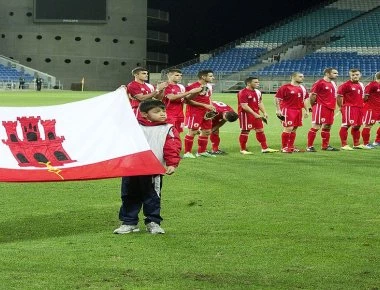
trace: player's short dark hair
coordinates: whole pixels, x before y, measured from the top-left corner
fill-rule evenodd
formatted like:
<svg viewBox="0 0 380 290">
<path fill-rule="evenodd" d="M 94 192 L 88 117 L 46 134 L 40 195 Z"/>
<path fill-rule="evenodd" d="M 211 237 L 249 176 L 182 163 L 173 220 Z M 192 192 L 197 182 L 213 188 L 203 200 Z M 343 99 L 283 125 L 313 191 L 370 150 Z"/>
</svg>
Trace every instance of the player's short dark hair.
<svg viewBox="0 0 380 290">
<path fill-rule="evenodd" d="M 329 67 L 330 68 L 325 68 L 323 72 L 324 75 L 332 73 L 333 70 L 337 70 L 335 68 Z"/>
<path fill-rule="evenodd" d="M 167 73 L 181 73 L 182 75 L 182 71 L 180 69 L 174 68 L 172 68 L 168 70 Z"/>
<path fill-rule="evenodd" d="M 251 83 L 254 79 L 256 79 L 258 80 L 258 77 L 254 76 L 246 78 L 244 82 L 246 86 L 247 85 L 249 84 L 247 83 Z"/>
<path fill-rule="evenodd" d="M 349 70 L 349 73 L 360 72 L 361 72 L 360 69 L 356 68 L 353 68 Z"/>
<path fill-rule="evenodd" d="M 204 69 L 206 70 L 200 70 L 197 75 L 200 80 L 203 76 L 207 76 L 209 73 L 213 73 L 213 70 L 209 69 Z"/>
<path fill-rule="evenodd" d="M 232 111 L 229 111 L 225 113 L 225 119 L 229 122 L 233 122 L 237 120 L 238 118 L 238 114 L 236 112 Z"/>
<path fill-rule="evenodd" d="M 136 74 L 140 73 L 142 71 L 148 71 L 146 68 L 142 67 L 138 67 L 134 68 L 131 72 L 132 76 L 134 76 Z"/>
<path fill-rule="evenodd" d="M 375 75 L 375 79 L 377 80 L 380 79 L 380 72 L 377 72 Z"/>
<path fill-rule="evenodd" d="M 291 74 L 291 79 L 292 79 L 298 75 L 303 75 L 303 73 L 298 71 L 296 71 Z"/>
<path fill-rule="evenodd" d="M 139 105 L 139 108 L 140 112 L 148 113 L 151 109 L 157 108 L 157 107 L 162 109 L 165 110 L 166 108 L 164 103 L 158 100 L 150 99 L 142 101 Z"/>
</svg>

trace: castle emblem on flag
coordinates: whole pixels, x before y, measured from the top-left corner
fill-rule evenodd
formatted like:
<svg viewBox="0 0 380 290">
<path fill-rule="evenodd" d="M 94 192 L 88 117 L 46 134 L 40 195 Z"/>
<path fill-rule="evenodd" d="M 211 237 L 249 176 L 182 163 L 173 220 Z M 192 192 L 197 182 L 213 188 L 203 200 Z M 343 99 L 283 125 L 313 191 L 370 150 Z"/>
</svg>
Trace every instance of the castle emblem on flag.
<svg viewBox="0 0 380 290">
<path fill-rule="evenodd" d="M 63 136 L 56 136 L 55 128 L 56 120 L 41 120 L 40 116 L 35 117 L 32 116 L 28 117 L 17 117 L 17 121 L 3 121 L 2 124 L 6 131 L 8 139 L 6 140 L 2 139 L 2 142 L 8 146 L 17 162 L 20 167 L 46 167 L 48 163 L 50 168 L 54 166 L 61 166 L 67 163 L 77 162 L 76 160 L 72 160 L 63 147 L 62 144 L 65 139 Z M 18 134 L 17 128 L 21 128 L 22 132 L 22 140 Z M 40 132 L 39 124 L 42 126 L 44 132 Z M 41 133 L 44 133 L 44 139 L 42 139 Z"/>
</svg>

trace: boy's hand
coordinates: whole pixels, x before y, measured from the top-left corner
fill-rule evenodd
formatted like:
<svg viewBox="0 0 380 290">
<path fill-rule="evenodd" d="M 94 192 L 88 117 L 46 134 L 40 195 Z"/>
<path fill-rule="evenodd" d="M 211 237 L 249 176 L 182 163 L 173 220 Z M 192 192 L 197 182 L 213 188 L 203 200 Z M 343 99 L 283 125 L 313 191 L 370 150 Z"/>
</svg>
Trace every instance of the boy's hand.
<svg viewBox="0 0 380 290">
<path fill-rule="evenodd" d="M 176 168 L 173 166 L 168 166 L 166 169 L 166 175 L 170 175 L 174 173 Z"/>
</svg>

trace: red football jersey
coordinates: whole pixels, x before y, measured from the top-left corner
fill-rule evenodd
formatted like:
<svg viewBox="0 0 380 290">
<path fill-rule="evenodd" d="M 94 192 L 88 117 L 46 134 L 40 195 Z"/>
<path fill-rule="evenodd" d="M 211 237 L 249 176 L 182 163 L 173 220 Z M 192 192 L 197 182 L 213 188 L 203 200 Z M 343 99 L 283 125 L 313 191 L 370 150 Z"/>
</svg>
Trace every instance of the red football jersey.
<svg viewBox="0 0 380 290">
<path fill-rule="evenodd" d="M 165 89 L 164 93 L 164 97 L 162 100 L 166 107 L 166 111 L 168 118 L 174 117 L 175 119 L 178 117 L 182 117 L 184 116 L 183 111 L 183 98 L 178 99 L 174 100 L 169 100 L 166 96 L 171 94 L 178 95 L 176 94 L 181 94 L 185 92 L 185 87 L 181 84 L 169 84 Z"/>
<path fill-rule="evenodd" d="M 316 94 L 316 103 L 326 107 L 330 109 L 334 110 L 336 106 L 336 97 L 337 87 L 335 83 L 336 82 L 330 81 L 332 82 L 325 81 L 324 79 L 320 79 L 314 83 L 311 89 L 310 93 L 312 93 Z"/>
<path fill-rule="evenodd" d="M 364 94 L 369 96 L 366 102 L 365 103 L 365 107 L 372 109 L 380 110 L 380 83 L 375 81 L 372 81 L 365 87 Z"/>
<path fill-rule="evenodd" d="M 218 101 L 212 101 L 212 104 L 215 108 L 217 113 L 218 113 L 212 120 L 213 126 L 217 124 L 221 121 L 223 120 L 223 113 L 226 112 L 234 112 L 234 110 L 228 105 L 222 102 Z"/>
<path fill-rule="evenodd" d="M 127 86 L 127 93 L 130 99 L 130 102 L 133 109 L 137 109 L 139 105 L 140 101 L 134 98 L 135 95 L 141 94 L 146 95 L 151 93 L 155 90 L 154 86 L 148 83 L 144 83 L 142 84 L 138 82 L 134 81 L 131 81 Z"/>
<path fill-rule="evenodd" d="M 296 86 L 289 83 L 290 84 L 285 84 L 280 87 L 277 92 L 275 96 L 277 98 L 281 101 L 280 102 L 281 109 L 285 108 L 294 109 L 300 109 L 304 108 L 304 102 L 308 97 L 307 91 L 305 87 L 302 85 Z"/>
<path fill-rule="evenodd" d="M 259 104 L 261 103 L 262 99 L 261 92 L 257 89 L 251 90 L 253 89 L 243 88 L 245 89 L 240 90 L 237 95 L 238 101 L 238 112 L 239 114 L 244 111 L 241 106 L 242 103 L 248 104 L 248 105 L 254 112 L 258 113 L 259 111 Z"/>
<path fill-rule="evenodd" d="M 207 90 L 205 94 L 203 95 L 199 94 L 195 97 L 191 100 L 193 100 L 200 103 L 207 104 L 211 104 L 212 86 L 209 84 L 207 84 Z M 192 114 L 201 113 L 205 113 L 207 110 L 204 108 L 199 106 L 195 106 L 187 105 L 186 108 L 186 113 Z M 186 87 L 186 91 L 190 91 L 191 89 L 200 87 L 202 85 L 198 82 L 195 82 Z"/>
<path fill-rule="evenodd" d="M 363 107 L 364 85 L 360 82 L 352 82 L 350 79 L 339 86 L 337 94 L 341 96 L 342 96 L 342 106 L 346 106 Z"/>
</svg>

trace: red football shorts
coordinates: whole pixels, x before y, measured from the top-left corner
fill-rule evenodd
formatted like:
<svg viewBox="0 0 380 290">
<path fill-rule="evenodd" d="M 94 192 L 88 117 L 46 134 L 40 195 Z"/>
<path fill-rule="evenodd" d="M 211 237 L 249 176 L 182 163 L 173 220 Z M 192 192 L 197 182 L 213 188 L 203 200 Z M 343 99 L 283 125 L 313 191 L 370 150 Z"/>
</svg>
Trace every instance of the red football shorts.
<svg viewBox="0 0 380 290">
<path fill-rule="evenodd" d="M 254 129 L 262 129 L 263 127 L 263 123 L 261 119 L 258 119 L 256 118 L 251 114 L 243 112 L 242 111 L 239 115 L 239 117 L 240 129 L 248 131 Z"/>
<path fill-rule="evenodd" d="M 197 130 L 201 128 L 203 130 L 207 130 L 212 129 L 212 120 L 205 120 L 204 118 L 205 112 L 199 112 L 192 114 L 190 113 L 186 115 L 186 121 L 185 123 L 186 127 L 192 130 Z"/>
<path fill-rule="evenodd" d="M 380 122 L 380 110 L 370 109 L 363 109 L 363 116 L 362 123 L 366 125 L 372 125 L 376 123 L 376 122 Z"/>
<path fill-rule="evenodd" d="M 326 107 L 319 104 L 317 104 L 312 107 L 312 123 L 320 125 L 321 124 L 325 124 L 332 125 L 334 122 L 334 110 Z"/>
<path fill-rule="evenodd" d="M 341 108 L 342 118 L 342 126 L 361 126 L 362 124 L 362 108 L 358 107 L 349 106 L 345 106 Z"/>
<path fill-rule="evenodd" d="M 297 109 L 283 108 L 281 111 L 283 116 L 285 116 L 285 120 L 283 121 L 282 122 L 283 127 L 298 127 L 302 126 L 302 109 Z"/>
<path fill-rule="evenodd" d="M 168 117 L 167 122 L 168 123 L 173 125 L 179 133 L 183 132 L 184 124 L 184 117 Z"/>
</svg>

